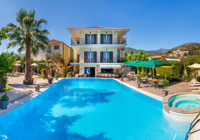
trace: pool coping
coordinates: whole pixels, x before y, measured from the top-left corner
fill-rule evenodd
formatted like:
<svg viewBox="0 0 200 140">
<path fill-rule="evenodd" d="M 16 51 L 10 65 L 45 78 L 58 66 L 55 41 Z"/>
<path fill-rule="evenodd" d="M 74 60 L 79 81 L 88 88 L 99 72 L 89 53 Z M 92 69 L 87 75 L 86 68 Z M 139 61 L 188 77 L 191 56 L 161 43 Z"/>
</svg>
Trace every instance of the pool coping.
<svg viewBox="0 0 200 140">
<path fill-rule="evenodd" d="M 169 99 L 173 96 L 179 95 L 182 94 L 188 94 L 188 92 L 178 92 L 180 93 L 176 93 L 168 95 L 165 97 L 164 96 L 162 103 L 163 101 L 163 109 L 168 112 L 171 111 L 173 111 L 179 113 L 186 114 L 190 114 L 199 113 L 200 111 L 200 106 L 199 108 L 185 109 L 176 107 L 172 106 L 174 107 L 169 107 L 168 102 L 169 104 Z M 190 93 L 192 94 L 196 94 L 200 95 L 200 93 Z"/>
</svg>

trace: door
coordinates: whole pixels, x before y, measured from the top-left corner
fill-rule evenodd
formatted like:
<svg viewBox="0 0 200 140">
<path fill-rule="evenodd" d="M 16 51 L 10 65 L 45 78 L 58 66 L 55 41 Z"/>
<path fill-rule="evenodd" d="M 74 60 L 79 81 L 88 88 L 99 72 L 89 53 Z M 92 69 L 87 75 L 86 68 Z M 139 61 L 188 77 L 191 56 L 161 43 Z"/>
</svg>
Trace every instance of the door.
<svg viewBox="0 0 200 140">
<path fill-rule="evenodd" d="M 90 70 L 90 77 L 95 77 L 95 67 L 91 67 Z"/>
</svg>

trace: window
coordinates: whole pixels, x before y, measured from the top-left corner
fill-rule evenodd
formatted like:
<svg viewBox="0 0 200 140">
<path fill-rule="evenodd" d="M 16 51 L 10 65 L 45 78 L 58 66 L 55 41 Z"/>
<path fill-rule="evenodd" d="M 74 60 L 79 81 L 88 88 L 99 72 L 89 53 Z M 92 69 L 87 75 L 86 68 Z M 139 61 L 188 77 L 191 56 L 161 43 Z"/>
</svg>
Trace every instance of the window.
<svg viewBox="0 0 200 140">
<path fill-rule="evenodd" d="M 101 37 L 101 44 L 112 44 L 112 34 L 102 34 Z"/>
<path fill-rule="evenodd" d="M 54 46 L 54 50 L 59 50 L 59 46 Z"/>
<path fill-rule="evenodd" d="M 109 58 L 110 54 L 109 52 L 103 52 L 103 62 L 105 63 L 109 62 Z"/>
<path fill-rule="evenodd" d="M 51 46 L 48 46 L 48 52 L 51 53 Z"/>
<path fill-rule="evenodd" d="M 87 52 L 87 62 L 94 62 L 94 52 Z"/>
<path fill-rule="evenodd" d="M 88 44 L 96 44 L 97 40 L 97 35 L 95 34 L 86 34 L 85 39 L 85 43 Z"/>
<path fill-rule="evenodd" d="M 91 51 L 88 51 L 84 52 L 84 62 L 87 63 L 93 63 L 97 62 L 97 52 Z"/>
<path fill-rule="evenodd" d="M 101 63 L 113 63 L 113 52 L 111 51 L 103 51 L 105 52 L 101 52 L 100 59 Z"/>
</svg>

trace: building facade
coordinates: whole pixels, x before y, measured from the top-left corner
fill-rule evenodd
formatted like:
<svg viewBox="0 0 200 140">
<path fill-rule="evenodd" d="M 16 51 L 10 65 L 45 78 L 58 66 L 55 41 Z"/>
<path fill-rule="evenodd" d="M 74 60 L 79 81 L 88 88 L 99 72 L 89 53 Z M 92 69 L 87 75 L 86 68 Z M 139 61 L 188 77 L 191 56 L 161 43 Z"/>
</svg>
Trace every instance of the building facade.
<svg viewBox="0 0 200 140">
<path fill-rule="evenodd" d="M 71 48 L 63 42 L 58 40 L 53 39 L 48 41 L 48 47 L 43 51 L 44 50 L 39 50 L 39 54 L 38 52 L 37 56 L 33 56 L 33 60 L 38 60 L 36 61 L 43 60 L 50 60 L 52 55 L 55 54 L 59 53 L 63 57 L 64 63 L 64 65 L 69 65 L 70 61 L 73 57 L 73 52 L 72 48 Z"/>
<path fill-rule="evenodd" d="M 119 69 L 120 70 L 123 63 L 121 63 L 121 59 L 124 55 L 124 48 L 127 46 L 126 37 L 127 32 L 131 29 L 127 28 L 113 28 L 103 27 L 95 26 L 97 27 L 75 28 L 67 28 L 70 33 L 72 37 L 71 44 L 72 49 L 73 47 L 74 54 L 73 61 L 72 65 L 79 65 L 79 74 L 86 74 L 91 77 L 96 77 L 98 74 L 103 73 L 119 73 Z"/>
</svg>

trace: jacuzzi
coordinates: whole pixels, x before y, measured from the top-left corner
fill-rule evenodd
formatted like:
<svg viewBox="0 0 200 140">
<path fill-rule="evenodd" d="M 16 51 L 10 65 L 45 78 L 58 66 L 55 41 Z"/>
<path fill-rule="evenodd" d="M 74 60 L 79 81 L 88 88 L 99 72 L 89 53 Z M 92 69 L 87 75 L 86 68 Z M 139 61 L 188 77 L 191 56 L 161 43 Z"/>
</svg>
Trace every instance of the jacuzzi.
<svg viewBox="0 0 200 140">
<path fill-rule="evenodd" d="M 197 115 L 200 111 L 200 94 L 194 93 L 175 93 L 177 94 L 172 94 L 167 96 L 163 98 L 163 110 L 165 115 L 169 118 L 173 120 L 183 122 L 187 122 L 189 123 L 193 121 L 193 120 Z"/>
</svg>

